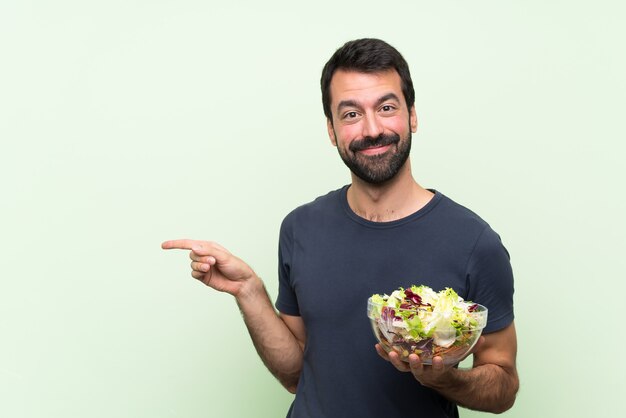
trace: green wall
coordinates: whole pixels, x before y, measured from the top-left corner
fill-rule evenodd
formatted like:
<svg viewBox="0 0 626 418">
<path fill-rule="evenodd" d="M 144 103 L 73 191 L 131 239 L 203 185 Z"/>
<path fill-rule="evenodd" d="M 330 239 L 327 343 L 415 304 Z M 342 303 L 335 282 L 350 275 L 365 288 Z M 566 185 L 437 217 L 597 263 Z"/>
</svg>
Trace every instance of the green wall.
<svg viewBox="0 0 626 418">
<path fill-rule="evenodd" d="M 187 254 L 160 251 L 162 240 L 186 237 L 216 240 L 249 262 L 264 279 L 273 298 L 276 294 L 277 237 L 280 221 L 291 209 L 349 181 L 348 173 L 327 138 L 318 85 L 321 68 L 334 49 L 349 39 L 367 36 L 383 38 L 398 48 L 410 63 L 417 93 L 418 128 L 412 155 L 414 174 L 423 186 L 435 188 L 479 213 L 499 232 L 511 254 L 516 277 L 516 309 L 521 387 L 516 405 L 504 417 L 606 417 L 619 415 L 623 368 L 621 334 L 624 295 L 625 201 L 623 190 L 626 92 L 625 7 L 621 1 L 407 1 L 225 2 L 180 0 L 142 1 L 0 0 L 0 254 L 0 416 L 14 418 L 151 417 L 283 417 L 291 398 L 265 370 L 253 349 L 231 296 L 213 292 L 190 277 Z M 482 415 L 462 410 L 463 418 Z"/>
</svg>

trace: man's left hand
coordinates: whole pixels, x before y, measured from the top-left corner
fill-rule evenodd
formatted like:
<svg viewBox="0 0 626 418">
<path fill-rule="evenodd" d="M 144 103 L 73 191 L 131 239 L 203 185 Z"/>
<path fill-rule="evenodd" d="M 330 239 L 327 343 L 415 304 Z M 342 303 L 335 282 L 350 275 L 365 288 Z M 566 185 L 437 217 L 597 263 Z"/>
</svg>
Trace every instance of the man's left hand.
<svg viewBox="0 0 626 418">
<path fill-rule="evenodd" d="M 400 355 L 394 351 L 388 353 L 382 348 L 380 344 L 376 344 L 375 348 L 378 354 L 384 359 L 388 361 L 397 369 L 402 372 L 411 372 L 415 378 L 424 386 L 434 388 L 440 387 L 449 381 L 448 377 L 450 373 L 454 373 L 455 369 L 454 365 L 445 365 L 442 357 L 436 355 L 432 360 L 432 365 L 426 365 L 421 362 L 418 355 L 414 354 L 410 354 L 408 358 L 408 362 L 401 360 Z M 477 349 L 484 339 L 484 337 L 480 337 L 473 349 L 472 352 Z"/>
</svg>

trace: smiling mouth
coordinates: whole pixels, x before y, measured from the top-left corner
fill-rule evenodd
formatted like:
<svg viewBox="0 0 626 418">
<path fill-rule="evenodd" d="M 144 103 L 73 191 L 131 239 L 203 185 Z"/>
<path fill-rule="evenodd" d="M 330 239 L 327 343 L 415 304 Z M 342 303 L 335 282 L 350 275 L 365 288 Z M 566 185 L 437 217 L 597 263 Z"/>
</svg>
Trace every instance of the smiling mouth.
<svg viewBox="0 0 626 418">
<path fill-rule="evenodd" d="M 400 140 L 399 135 L 395 134 L 386 135 L 382 134 L 375 138 L 369 137 L 353 141 L 349 146 L 350 151 L 356 154 L 356 153 L 364 155 L 378 155 L 387 152 L 392 145 L 397 144 Z"/>
<path fill-rule="evenodd" d="M 392 144 L 388 144 L 386 145 L 382 145 L 365 148 L 358 151 L 357 152 L 364 155 L 379 155 L 384 153 L 388 151 Z"/>
</svg>

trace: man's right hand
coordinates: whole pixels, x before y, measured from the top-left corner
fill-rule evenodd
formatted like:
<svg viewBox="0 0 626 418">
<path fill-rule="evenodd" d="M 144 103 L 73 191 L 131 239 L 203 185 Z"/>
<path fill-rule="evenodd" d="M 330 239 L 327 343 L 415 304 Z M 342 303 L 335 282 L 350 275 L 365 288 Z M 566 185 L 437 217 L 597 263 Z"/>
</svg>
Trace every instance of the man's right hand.
<svg viewBox="0 0 626 418">
<path fill-rule="evenodd" d="M 191 275 L 213 289 L 231 294 L 236 297 L 240 296 L 246 285 L 250 283 L 256 276 L 254 272 L 247 264 L 220 245 L 213 242 L 185 239 L 164 241 L 161 246 L 165 250 L 174 249 L 179 249 L 190 250 L 189 256 L 192 260 L 191 265 L 192 270 Z"/>
<path fill-rule="evenodd" d="M 306 333 L 303 320 L 300 316 L 277 315 L 261 280 L 247 264 L 216 243 L 212 242 L 183 239 L 163 242 L 162 249 L 179 249 L 190 250 L 192 276 L 208 286 L 235 296 L 250 335 L 259 354 L 268 368 L 291 393 L 295 393 L 303 363 L 303 355 Z"/>
</svg>

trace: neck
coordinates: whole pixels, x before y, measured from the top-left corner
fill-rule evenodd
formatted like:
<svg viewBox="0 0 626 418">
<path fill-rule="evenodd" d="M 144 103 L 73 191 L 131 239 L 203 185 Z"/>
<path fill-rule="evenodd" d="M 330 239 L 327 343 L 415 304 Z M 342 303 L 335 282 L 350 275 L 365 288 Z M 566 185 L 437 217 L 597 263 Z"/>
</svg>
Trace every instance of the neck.
<svg viewBox="0 0 626 418">
<path fill-rule="evenodd" d="M 394 178 L 383 184 L 375 185 L 365 182 L 352 174 L 352 184 L 347 193 L 348 203 L 351 208 L 357 215 L 374 222 L 388 222 L 406 217 L 422 208 L 432 198 L 433 193 L 420 186 L 414 179 L 411 172 L 409 160 L 405 164 Z"/>
</svg>

